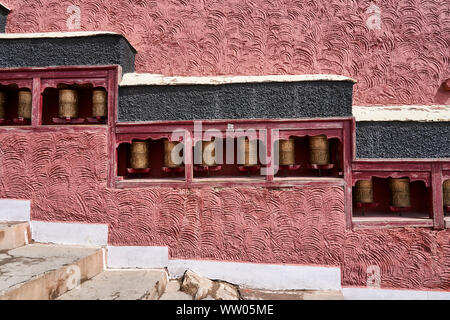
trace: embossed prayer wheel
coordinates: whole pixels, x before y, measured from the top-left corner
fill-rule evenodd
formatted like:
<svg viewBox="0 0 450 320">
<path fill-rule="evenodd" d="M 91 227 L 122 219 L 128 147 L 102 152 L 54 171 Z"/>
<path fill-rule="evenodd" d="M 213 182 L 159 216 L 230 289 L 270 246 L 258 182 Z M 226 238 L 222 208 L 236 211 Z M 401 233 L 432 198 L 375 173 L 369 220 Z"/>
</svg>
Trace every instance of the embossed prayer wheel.
<svg viewBox="0 0 450 320">
<path fill-rule="evenodd" d="M 93 90 L 92 103 L 92 116 L 95 117 L 106 117 L 108 112 L 107 107 L 107 92 L 103 90 Z"/>
<path fill-rule="evenodd" d="M 172 153 L 173 149 L 181 142 L 170 141 L 168 140 L 164 140 L 164 166 L 170 168 L 176 168 L 181 166 L 181 163 L 177 163 L 176 159 L 173 158 Z"/>
<path fill-rule="evenodd" d="M 215 156 L 215 141 L 202 141 L 202 165 L 205 166 L 214 166 L 216 165 Z"/>
<path fill-rule="evenodd" d="M 326 165 L 330 163 L 329 141 L 325 135 L 315 136 L 309 137 L 310 157 L 310 163 L 318 165 Z"/>
<path fill-rule="evenodd" d="M 5 109 L 6 99 L 6 95 L 5 93 L 0 91 L 0 119 L 4 119 L 5 117 Z"/>
<path fill-rule="evenodd" d="M 356 182 L 356 186 L 355 191 L 356 202 L 361 203 L 373 203 L 373 185 L 371 180 L 360 180 Z"/>
<path fill-rule="evenodd" d="M 78 116 L 78 93 L 76 90 L 66 89 L 60 89 L 59 92 L 59 117 L 64 118 L 77 118 Z"/>
<path fill-rule="evenodd" d="M 27 91 L 23 90 L 18 92 L 18 117 L 21 118 L 27 119 L 31 119 L 32 105 L 32 95 L 30 91 Z"/>
<path fill-rule="evenodd" d="M 279 161 L 280 165 L 294 165 L 295 163 L 295 142 L 293 138 L 291 138 L 287 140 L 279 140 Z"/>
<path fill-rule="evenodd" d="M 443 184 L 443 202 L 445 206 L 450 206 L 450 180 L 445 180 Z"/>
<path fill-rule="evenodd" d="M 239 155 L 243 158 L 244 162 L 243 164 L 245 167 L 249 167 L 257 165 L 257 141 L 255 140 L 250 142 L 248 138 L 245 138 L 245 140 L 242 139 L 238 139 L 238 158 L 239 160 Z"/>
<path fill-rule="evenodd" d="M 131 145 L 130 163 L 132 168 L 135 169 L 144 169 L 149 168 L 149 147 L 148 142 L 144 141 L 133 141 Z"/>
<path fill-rule="evenodd" d="M 409 178 L 392 178 L 389 180 L 389 184 L 391 192 L 391 205 L 394 207 L 411 207 L 410 194 L 410 183 Z"/>
</svg>

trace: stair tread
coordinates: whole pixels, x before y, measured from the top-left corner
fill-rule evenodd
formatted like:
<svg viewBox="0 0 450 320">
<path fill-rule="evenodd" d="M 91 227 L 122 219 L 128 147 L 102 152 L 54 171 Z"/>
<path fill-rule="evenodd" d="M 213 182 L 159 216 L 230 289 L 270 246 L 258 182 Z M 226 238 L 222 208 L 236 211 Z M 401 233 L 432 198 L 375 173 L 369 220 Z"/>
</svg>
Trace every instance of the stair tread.
<svg viewBox="0 0 450 320">
<path fill-rule="evenodd" d="M 9 291 L 17 288 L 27 282 L 40 277 L 51 271 L 57 270 L 63 267 L 71 264 L 79 260 L 94 254 L 101 249 L 97 247 L 76 246 L 68 245 L 42 244 L 36 243 L 13 249 L 0 252 L 0 297 Z"/>
<path fill-rule="evenodd" d="M 0 251 L 3 251 L 12 249 L 28 244 L 30 240 L 30 228 L 28 222 L 14 221 L 0 221 Z"/>
<path fill-rule="evenodd" d="M 167 274 L 165 270 L 147 269 L 124 269 L 122 270 L 106 270 L 90 280 L 83 283 L 79 287 L 67 292 L 58 298 L 60 300 L 138 300 L 157 299 L 159 296 L 158 283 L 167 282 Z"/>
</svg>

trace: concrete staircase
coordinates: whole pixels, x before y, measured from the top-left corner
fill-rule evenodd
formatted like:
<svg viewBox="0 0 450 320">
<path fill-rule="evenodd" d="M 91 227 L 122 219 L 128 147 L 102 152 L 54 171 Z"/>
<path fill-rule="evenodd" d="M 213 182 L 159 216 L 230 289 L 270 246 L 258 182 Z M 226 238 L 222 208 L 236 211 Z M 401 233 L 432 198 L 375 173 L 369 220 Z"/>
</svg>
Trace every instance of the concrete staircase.
<svg viewBox="0 0 450 320">
<path fill-rule="evenodd" d="M 38 300 L 61 299 L 80 299 L 84 300 L 101 299 L 107 300 L 124 299 L 134 300 L 139 299 L 158 299 L 164 291 L 168 280 L 166 270 L 105 270 L 105 250 L 101 247 L 31 243 L 30 225 L 26 222 L 0 222 L 0 300 Z"/>
<path fill-rule="evenodd" d="M 32 243 L 29 222 L 4 222 L 0 221 L 0 300 L 47 300 L 51 299 L 66 300 L 193 300 L 194 294 L 182 289 L 179 280 L 169 280 L 167 271 L 163 269 L 111 269 L 105 270 L 105 249 L 101 247 Z M 310 299 L 342 299 L 342 292 L 302 291 L 265 291 L 235 287 L 236 297 L 246 300 L 287 299 L 303 300 Z M 226 290 L 220 295 L 217 289 L 216 295 L 204 297 L 203 299 L 227 299 Z M 198 284 L 204 283 L 208 284 L 212 280 L 197 276 L 201 280 Z"/>
</svg>

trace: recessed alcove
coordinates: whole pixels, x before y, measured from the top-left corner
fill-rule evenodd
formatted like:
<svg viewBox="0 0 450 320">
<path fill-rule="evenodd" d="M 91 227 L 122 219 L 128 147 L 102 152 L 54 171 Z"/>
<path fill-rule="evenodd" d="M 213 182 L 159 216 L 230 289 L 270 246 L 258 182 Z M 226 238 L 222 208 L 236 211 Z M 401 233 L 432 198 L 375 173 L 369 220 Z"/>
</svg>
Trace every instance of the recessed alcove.
<svg viewBox="0 0 450 320">
<path fill-rule="evenodd" d="M 107 93 L 104 87 L 95 87 L 91 84 L 76 84 L 72 85 L 60 84 L 55 88 L 46 88 L 42 95 L 42 125 L 80 124 L 103 124 L 107 122 L 107 116 L 108 104 Z M 60 110 L 60 90 L 71 95 L 67 99 L 72 99 L 73 103 L 69 106 L 72 110 L 65 109 L 65 111 Z M 94 108 L 94 102 L 99 101 L 98 97 L 103 102 L 97 103 L 97 108 Z M 101 92 L 104 94 L 98 95 L 94 92 Z"/>
<path fill-rule="evenodd" d="M 243 138 L 238 138 L 226 139 L 218 138 L 214 140 L 214 158 L 211 153 L 212 147 L 208 147 L 208 144 L 198 140 L 193 148 L 193 179 L 218 181 L 222 179 L 230 181 L 239 180 L 259 180 L 263 181 L 267 178 L 262 173 L 262 169 L 266 163 L 266 146 L 262 140 L 254 139 Z M 197 157 L 194 155 L 198 152 Z M 208 160 L 211 165 L 208 165 Z"/>
<path fill-rule="evenodd" d="M 328 139 L 328 152 L 329 160 L 320 165 L 315 165 L 311 160 L 310 136 L 291 136 L 288 138 L 293 140 L 292 146 L 286 147 L 291 150 L 286 149 L 279 140 L 274 142 L 274 151 L 275 161 L 278 165 L 278 170 L 275 175 L 275 179 L 279 179 L 291 177 L 332 177 L 337 178 L 343 176 L 343 153 L 342 143 L 336 138 L 332 138 Z M 286 162 L 286 157 L 295 160 Z M 289 155 L 290 151 L 293 154 Z"/>
<path fill-rule="evenodd" d="M 372 177 L 372 187 L 373 201 L 359 201 L 366 196 L 362 195 L 358 196 L 358 194 L 363 194 L 367 195 L 368 191 L 356 190 L 359 188 L 357 183 L 353 188 L 353 216 L 359 218 L 376 219 L 376 218 L 388 220 L 391 219 L 403 220 L 416 219 L 432 219 L 432 195 L 431 188 L 426 186 L 425 181 L 409 181 L 409 201 L 404 201 L 405 206 L 397 206 L 393 203 L 392 195 L 393 191 L 390 185 L 390 178 L 384 178 Z M 405 176 L 401 179 L 407 179 Z M 366 188 L 365 186 L 360 188 Z"/>
<path fill-rule="evenodd" d="M 149 139 L 141 140 L 136 139 L 132 141 L 136 141 L 146 143 L 147 153 L 147 165 L 136 168 L 132 161 L 132 143 L 121 143 L 117 149 L 117 162 L 118 166 L 117 171 L 119 177 L 125 180 L 160 180 L 183 181 L 185 180 L 185 173 L 184 162 L 177 166 L 168 167 L 165 158 L 165 139 Z M 179 154 L 183 158 L 183 150 L 182 149 Z M 144 156 L 145 151 L 142 151 L 142 158 Z"/>
</svg>

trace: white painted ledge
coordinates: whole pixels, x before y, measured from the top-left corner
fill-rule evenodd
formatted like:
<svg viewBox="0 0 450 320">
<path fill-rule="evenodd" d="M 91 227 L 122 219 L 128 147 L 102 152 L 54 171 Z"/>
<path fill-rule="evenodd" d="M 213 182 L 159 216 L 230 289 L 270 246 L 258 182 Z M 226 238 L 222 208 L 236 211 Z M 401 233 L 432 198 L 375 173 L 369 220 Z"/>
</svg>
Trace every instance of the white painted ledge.
<svg viewBox="0 0 450 320">
<path fill-rule="evenodd" d="M 254 83 L 277 82 L 291 82 L 314 81 L 349 81 L 354 83 L 357 81 L 346 76 L 327 74 L 299 75 L 275 75 L 253 76 L 211 76 L 197 77 L 191 76 L 166 76 L 158 74 L 138 73 L 125 73 L 119 86 L 134 86 L 157 85 L 217 85 L 241 83 Z"/>
<path fill-rule="evenodd" d="M 96 245 L 106 246 L 108 238 L 108 226 L 105 224 L 93 224 L 71 223 L 55 222 L 35 221 L 31 221 L 32 239 L 37 242 L 46 243 L 77 245 Z"/>
<path fill-rule="evenodd" d="M 394 106 L 353 106 L 353 114 L 357 122 L 366 121 L 418 121 L 429 122 L 436 121 L 434 122 L 450 121 L 450 105 L 431 105 L 427 106 L 421 105 L 398 105 Z"/>
<path fill-rule="evenodd" d="M 31 200 L 3 199 L 0 199 L 0 221 L 30 221 L 30 212 Z"/>
<path fill-rule="evenodd" d="M 108 268 L 165 268 L 167 267 L 171 278 L 178 278 L 182 276 L 186 270 L 190 269 L 203 276 L 213 279 L 218 279 L 252 288 L 275 290 L 301 289 L 310 290 L 340 290 L 341 286 L 341 273 L 339 268 L 335 267 L 265 264 L 230 262 L 199 260 L 172 260 L 168 259 L 168 247 L 120 246 L 108 246 L 107 261 Z"/>
<path fill-rule="evenodd" d="M 107 264 L 109 268 L 165 268 L 168 264 L 168 247 L 146 246 L 108 246 L 107 251 Z"/>
<path fill-rule="evenodd" d="M 377 288 L 365 288 L 343 287 L 342 290 L 345 300 L 450 300 L 450 291 L 430 291 L 408 290 L 381 289 Z"/>
<path fill-rule="evenodd" d="M 0 7 L 2 7 L 8 11 L 9 11 L 10 13 L 11 9 L 7 7 L 7 6 L 0 2 Z"/>
<path fill-rule="evenodd" d="M 63 38 L 84 37 L 88 37 L 100 35 L 122 35 L 116 32 L 98 31 L 79 31 L 75 32 L 58 32 L 36 33 L 0 33 L 0 39 L 24 39 L 45 38 Z"/>
</svg>

